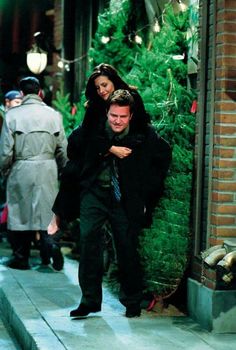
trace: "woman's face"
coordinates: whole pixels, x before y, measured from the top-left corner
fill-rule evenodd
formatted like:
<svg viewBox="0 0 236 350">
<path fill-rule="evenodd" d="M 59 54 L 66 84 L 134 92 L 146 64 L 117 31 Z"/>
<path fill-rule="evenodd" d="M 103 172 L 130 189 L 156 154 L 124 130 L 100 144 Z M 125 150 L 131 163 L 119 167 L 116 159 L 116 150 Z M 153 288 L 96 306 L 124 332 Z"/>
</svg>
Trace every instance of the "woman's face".
<svg viewBox="0 0 236 350">
<path fill-rule="evenodd" d="M 95 86 L 96 89 L 98 94 L 103 100 L 107 100 L 110 95 L 115 89 L 113 82 L 106 76 L 101 75 L 94 80 Z"/>
</svg>

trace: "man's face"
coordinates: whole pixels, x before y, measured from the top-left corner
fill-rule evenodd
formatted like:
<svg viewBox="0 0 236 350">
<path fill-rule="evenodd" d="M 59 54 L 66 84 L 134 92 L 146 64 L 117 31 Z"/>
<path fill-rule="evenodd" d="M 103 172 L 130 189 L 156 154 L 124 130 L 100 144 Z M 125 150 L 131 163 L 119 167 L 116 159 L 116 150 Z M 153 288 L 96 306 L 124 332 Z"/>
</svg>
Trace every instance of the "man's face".
<svg viewBox="0 0 236 350">
<path fill-rule="evenodd" d="M 9 108 L 17 106 L 21 104 L 22 103 L 22 99 L 20 99 L 16 98 L 16 99 L 11 100 L 9 106 Z"/>
<path fill-rule="evenodd" d="M 128 127 L 132 116 L 130 112 L 130 106 L 121 106 L 114 104 L 115 105 L 111 105 L 108 112 L 108 122 L 112 130 L 116 133 L 120 133 L 122 132 Z"/>
<path fill-rule="evenodd" d="M 7 98 L 5 104 L 7 109 L 20 105 L 22 103 L 22 99 L 21 99 L 15 98 L 17 99 L 8 100 Z"/>
</svg>

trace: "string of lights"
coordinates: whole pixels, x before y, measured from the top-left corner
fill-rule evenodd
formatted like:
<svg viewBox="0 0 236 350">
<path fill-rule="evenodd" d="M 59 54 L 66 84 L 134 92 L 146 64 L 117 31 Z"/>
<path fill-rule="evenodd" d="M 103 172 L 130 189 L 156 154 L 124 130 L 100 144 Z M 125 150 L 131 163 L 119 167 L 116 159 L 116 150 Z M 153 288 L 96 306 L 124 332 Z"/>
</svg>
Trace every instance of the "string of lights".
<svg viewBox="0 0 236 350">
<path fill-rule="evenodd" d="M 57 56 L 58 62 L 57 64 L 59 68 L 64 69 L 67 71 L 70 71 L 70 65 L 78 62 L 85 58 L 88 55 L 86 54 L 83 55 L 72 60 L 69 60 L 62 57 L 58 55 Z"/>
<path fill-rule="evenodd" d="M 162 22 L 166 10 L 164 9 L 162 13 L 159 17 L 155 17 L 153 22 L 152 24 L 148 24 L 139 29 L 134 32 L 122 37 L 122 38 L 127 37 L 130 41 L 134 41 L 137 44 L 141 45 L 143 41 L 142 37 L 138 34 L 148 27 L 151 28 L 154 33 L 156 33 L 160 32 L 161 28 L 159 23 L 160 19 L 161 18 L 162 18 Z M 86 54 L 82 55 L 82 56 L 74 58 L 73 60 L 69 60 L 57 55 L 58 62 L 57 64 L 60 69 L 65 69 L 66 71 L 70 71 L 70 65 L 73 64 L 78 63 L 88 55 Z M 180 0 L 170 0 L 167 4 L 168 7 L 171 3 L 177 3 L 179 6 L 179 10 L 183 12 L 187 10 L 187 5 L 182 2 L 184 1 Z M 112 40 L 117 40 L 122 39 L 118 37 L 108 36 L 104 36 L 104 35 L 100 38 L 101 42 L 105 45 L 107 44 Z M 178 55 L 171 57 L 174 59 L 179 60 L 183 60 L 185 56 L 184 55 Z"/>
</svg>

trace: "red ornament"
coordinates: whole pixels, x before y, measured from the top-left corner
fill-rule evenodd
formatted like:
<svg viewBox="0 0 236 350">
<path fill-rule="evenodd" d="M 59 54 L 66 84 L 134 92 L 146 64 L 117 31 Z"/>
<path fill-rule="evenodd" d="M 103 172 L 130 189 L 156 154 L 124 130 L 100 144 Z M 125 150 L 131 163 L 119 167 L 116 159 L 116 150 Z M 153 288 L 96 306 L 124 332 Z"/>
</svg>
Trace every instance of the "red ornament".
<svg viewBox="0 0 236 350">
<path fill-rule="evenodd" d="M 146 310 L 147 311 L 151 311 L 154 307 L 156 304 L 160 299 L 157 295 L 155 295 L 154 293 L 153 298 L 150 302 Z"/>
<path fill-rule="evenodd" d="M 6 204 L 5 204 L 2 212 L 0 218 L 0 224 L 5 224 L 7 223 L 8 213 L 8 208 Z"/>
<path fill-rule="evenodd" d="M 194 100 L 192 103 L 191 109 L 190 112 L 192 113 L 196 113 L 197 111 L 197 100 Z"/>
<path fill-rule="evenodd" d="M 76 114 L 77 110 L 76 106 L 72 106 L 71 113 L 73 116 Z"/>
</svg>

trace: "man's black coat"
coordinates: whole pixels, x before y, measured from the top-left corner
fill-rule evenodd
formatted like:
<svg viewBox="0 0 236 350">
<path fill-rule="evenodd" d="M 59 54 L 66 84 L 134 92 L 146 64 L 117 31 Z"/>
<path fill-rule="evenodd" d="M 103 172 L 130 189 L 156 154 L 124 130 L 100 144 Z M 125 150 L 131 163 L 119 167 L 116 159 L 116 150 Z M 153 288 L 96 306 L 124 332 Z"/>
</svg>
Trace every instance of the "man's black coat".
<svg viewBox="0 0 236 350">
<path fill-rule="evenodd" d="M 123 146 L 131 148 L 132 152 L 128 157 L 121 159 L 116 157 L 116 162 L 118 169 L 120 185 L 122 196 L 122 203 L 129 219 L 132 225 L 137 225 L 148 226 L 151 222 L 151 216 L 154 208 L 163 191 L 164 180 L 171 160 L 171 150 L 169 144 L 157 134 L 152 126 L 148 126 L 143 132 L 132 131 L 121 140 L 115 138 L 109 141 L 109 146 L 107 136 L 101 133 L 96 135 L 94 134 L 90 136 L 83 127 L 79 127 L 73 131 L 68 140 L 68 156 L 69 160 L 62 175 L 60 189 L 52 210 L 63 219 L 69 221 L 79 217 L 79 207 L 80 199 L 84 192 L 92 188 L 95 180 L 102 168 L 104 157 L 114 157 L 110 154 L 105 154 L 111 145 Z"/>
</svg>

